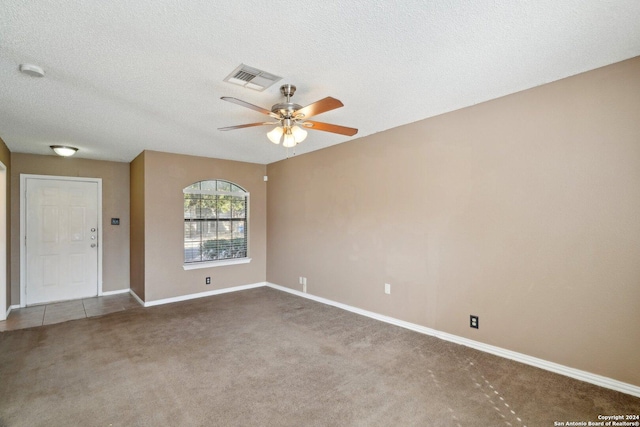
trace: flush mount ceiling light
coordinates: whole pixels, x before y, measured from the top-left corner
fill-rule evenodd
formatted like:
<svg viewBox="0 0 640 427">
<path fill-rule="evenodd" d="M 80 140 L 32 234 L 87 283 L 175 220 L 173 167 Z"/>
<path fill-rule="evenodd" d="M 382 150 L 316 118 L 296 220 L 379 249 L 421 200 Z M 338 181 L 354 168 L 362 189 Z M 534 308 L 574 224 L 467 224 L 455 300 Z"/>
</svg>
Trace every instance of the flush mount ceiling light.
<svg viewBox="0 0 640 427">
<path fill-rule="evenodd" d="M 78 148 L 68 146 L 56 145 L 49 146 L 54 152 L 60 156 L 65 157 L 69 157 L 74 155 L 78 150 Z"/>
<path fill-rule="evenodd" d="M 274 129 L 267 133 L 269 140 L 276 144 L 282 142 L 284 147 L 294 147 L 306 138 L 307 132 L 304 128 L 329 132 L 350 136 L 356 135 L 358 129 L 331 124 L 306 120 L 308 118 L 343 106 L 342 102 L 332 97 L 327 97 L 304 107 L 291 102 L 291 98 L 296 90 L 295 86 L 287 84 L 280 87 L 281 94 L 286 97 L 286 102 L 276 104 L 269 110 L 232 97 L 224 97 L 220 99 L 249 108 L 278 120 L 274 122 L 260 122 L 222 128 L 218 129 L 224 131 L 264 125 L 278 125 Z"/>
<path fill-rule="evenodd" d="M 19 69 L 21 73 L 28 75 L 32 77 L 44 77 L 45 73 L 43 69 L 40 67 L 36 65 L 32 64 L 20 64 Z"/>
</svg>

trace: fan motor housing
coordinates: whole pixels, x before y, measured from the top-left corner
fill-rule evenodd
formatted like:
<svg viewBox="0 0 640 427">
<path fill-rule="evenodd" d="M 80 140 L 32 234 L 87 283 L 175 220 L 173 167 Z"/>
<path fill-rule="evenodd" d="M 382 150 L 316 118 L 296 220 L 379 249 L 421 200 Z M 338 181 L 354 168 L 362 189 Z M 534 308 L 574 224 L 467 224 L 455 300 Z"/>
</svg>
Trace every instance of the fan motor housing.
<svg viewBox="0 0 640 427">
<path fill-rule="evenodd" d="M 272 106 L 271 111 L 276 114 L 280 115 L 284 117 L 291 117 L 294 112 L 302 108 L 302 106 L 298 104 L 292 103 L 279 103 Z"/>
<path fill-rule="evenodd" d="M 294 94 L 296 90 L 296 85 L 286 84 L 280 87 L 280 91 L 282 95 L 286 97 L 286 102 L 273 105 L 271 109 L 271 112 L 279 115 L 283 118 L 289 118 L 293 117 L 293 113 L 303 107 L 301 105 L 290 102 L 290 99 Z"/>
</svg>

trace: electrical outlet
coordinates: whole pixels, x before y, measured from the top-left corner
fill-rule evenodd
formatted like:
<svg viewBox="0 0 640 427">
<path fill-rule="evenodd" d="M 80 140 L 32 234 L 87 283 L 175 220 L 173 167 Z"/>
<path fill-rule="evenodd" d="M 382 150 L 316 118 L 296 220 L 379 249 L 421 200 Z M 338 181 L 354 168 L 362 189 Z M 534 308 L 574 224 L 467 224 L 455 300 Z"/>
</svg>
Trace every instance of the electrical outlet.
<svg viewBox="0 0 640 427">
<path fill-rule="evenodd" d="M 385 283 L 384 288 L 385 295 L 386 294 L 390 294 L 391 292 L 391 284 Z"/>
<path fill-rule="evenodd" d="M 303 286 L 302 290 L 303 288 L 303 293 L 307 293 L 307 287 L 306 283 L 303 283 L 302 287 Z"/>
<path fill-rule="evenodd" d="M 206 285 L 210 285 L 211 283 L 211 279 L 210 277 L 206 277 L 205 279 L 205 283 Z"/>
<path fill-rule="evenodd" d="M 302 285 L 303 283 L 303 278 L 301 275 L 299 278 L 299 284 Z"/>
<path fill-rule="evenodd" d="M 470 327 L 472 328 L 479 329 L 479 317 L 474 315 L 470 315 Z"/>
</svg>

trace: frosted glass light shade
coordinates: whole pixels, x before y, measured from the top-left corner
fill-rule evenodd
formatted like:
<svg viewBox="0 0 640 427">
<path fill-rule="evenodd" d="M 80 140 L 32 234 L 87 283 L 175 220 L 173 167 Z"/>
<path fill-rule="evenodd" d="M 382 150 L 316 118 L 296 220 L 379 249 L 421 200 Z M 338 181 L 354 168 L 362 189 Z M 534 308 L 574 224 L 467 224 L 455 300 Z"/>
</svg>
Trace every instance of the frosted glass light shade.
<svg viewBox="0 0 640 427">
<path fill-rule="evenodd" d="M 298 126 L 292 126 L 291 131 L 294 137 L 296 143 L 299 143 L 305 140 L 307 136 L 308 132 Z"/>
<path fill-rule="evenodd" d="M 78 150 L 78 148 L 67 146 L 53 145 L 49 147 L 52 148 L 54 152 L 60 156 L 64 157 L 68 157 L 74 155 Z"/>
<path fill-rule="evenodd" d="M 296 143 L 295 139 L 292 133 L 286 133 L 284 136 L 283 142 L 283 146 L 289 148 L 293 147 L 297 144 Z"/>
<path fill-rule="evenodd" d="M 307 131 L 298 126 L 289 127 L 288 125 L 283 127 L 279 126 L 267 133 L 267 136 L 272 143 L 278 144 L 282 141 L 284 147 L 290 148 L 305 140 L 307 136 Z"/>
<path fill-rule="evenodd" d="M 275 144 L 279 144 L 283 134 L 284 133 L 283 128 L 278 126 L 271 131 L 267 133 L 267 138 L 268 136 L 269 140 Z"/>
</svg>

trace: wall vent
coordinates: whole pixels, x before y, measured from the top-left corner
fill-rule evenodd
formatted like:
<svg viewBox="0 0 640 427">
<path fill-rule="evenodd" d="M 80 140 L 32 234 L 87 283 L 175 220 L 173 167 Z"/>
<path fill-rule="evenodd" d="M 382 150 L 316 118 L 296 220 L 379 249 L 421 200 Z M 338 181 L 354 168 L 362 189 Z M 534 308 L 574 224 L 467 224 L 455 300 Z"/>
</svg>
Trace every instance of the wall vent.
<svg viewBox="0 0 640 427">
<path fill-rule="evenodd" d="M 238 85 L 250 89 L 258 91 L 263 91 L 283 78 L 258 69 L 241 64 L 224 79 L 223 81 Z"/>
</svg>

